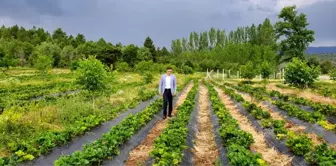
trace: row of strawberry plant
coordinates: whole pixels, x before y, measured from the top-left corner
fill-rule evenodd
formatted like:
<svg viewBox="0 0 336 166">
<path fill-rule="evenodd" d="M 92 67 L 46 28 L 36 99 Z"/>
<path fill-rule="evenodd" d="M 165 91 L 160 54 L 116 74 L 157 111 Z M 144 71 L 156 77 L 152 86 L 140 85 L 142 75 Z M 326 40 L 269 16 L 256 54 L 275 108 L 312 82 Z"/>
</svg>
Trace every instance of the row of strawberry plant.
<svg viewBox="0 0 336 166">
<path fill-rule="evenodd" d="M 272 128 L 277 137 L 277 139 L 281 139 L 286 141 L 286 146 L 296 155 L 304 155 L 306 160 L 307 161 L 312 164 L 323 165 L 336 165 L 336 151 L 330 148 L 325 142 L 320 145 L 314 146 L 312 139 L 305 134 L 298 134 L 293 132 L 289 130 L 285 127 L 286 122 L 282 120 L 275 120 L 270 116 L 269 112 L 265 111 L 260 107 L 254 104 L 244 100 L 244 106 L 249 113 L 256 119 L 257 119 L 263 128 Z M 239 96 L 241 95 L 234 93 L 236 92 L 230 91 L 234 94 Z M 222 88 L 226 89 L 225 87 Z"/>
<path fill-rule="evenodd" d="M 17 143 L 12 145 L 10 151 L 14 154 L 10 157 L 0 158 L 0 163 L 3 162 L 6 164 L 12 165 L 16 165 L 16 164 L 26 160 L 31 160 L 40 155 L 48 152 L 57 146 L 64 145 L 75 137 L 81 135 L 95 127 L 106 121 L 114 118 L 122 112 L 126 111 L 127 109 L 135 107 L 139 102 L 147 100 L 155 95 L 156 95 L 156 90 L 143 90 L 142 94 L 136 98 L 119 105 L 112 110 L 109 115 L 99 116 L 92 115 L 87 117 L 84 117 L 78 120 L 72 125 L 63 131 L 59 131 L 45 132 L 38 136 L 34 139 L 28 142 L 26 141 L 21 143 Z"/>
<path fill-rule="evenodd" d="M 263 160 L 261 155 L 258 153 L 254 153 L 249 150 L 251 144 L 255 142 L 251 134 L 244 131 L 239 128 L 238 121 L 231 116 L 229 112 L 225 106 L 221 101 L 217 92 L 211 85 L 208 85 L 210 97 L 211 104 L 212 108 L 219 119 L 219 123 L 221 126 L 219 130 L 220 135 L 228 152 L 227 156 L 231 165 L 236 166 L 262 165 L 267 165 L 267 163 Z M 230 92 L 230 89 L 225 91 Z"/>
<path fill-rule="evenodd" d="M 104 159 L 110 159 L 119 153 L 119 147 L 133 135 L 142 127 L 148 122 L 150 121 L 153 116 L 159 112 L 162 106 L 162 99 L 159 99 L 146 108 L 146 109 L 135 115 L 130 115 L 126 118 L 119 124 L 115 126 L 107 133 L 101 138 L 96 141 L 91 143 L 84 146 L 83 151 L 77 151 L 72 154 L 68 156 L 64 156 L 55 161 L 55 166 L 72 165 L 93 165 L 101 163 Z M 190 79 L 189 78 L 185 80 L 182 86 L 180 86 L 176 89 L 179 91 L 183 88 L 189 83 Z M 146 95 L 141 96 L 145 97 Z"/>
<path fill-rule="evenodd" d="M 282 94 L 278 91 L 272 90 L 273 91 L 269 92 L 270 96 L 273 97 L 277 97 L 285 101 L 289 101 L 293 102 L 297 104 L 300 104 L 310 106 L 316 111 L 321 113 L 327 116 L 334 115 L 335 117 L 336 113 L 336 107 L 332 105 L 319 103 L 320 102 L 314 102 L 310 100 L 306 99 L 302 97 L 298 97 L 294 95 L 286 95 Z"/>
<path fill-rule="evenodd" d="M 159 166 L 174 165 L 178 165 L 181 161 L 183 157 L 183 151 L 185 148 L 188 131 L 187 127 L 190 120 L 190 116 L 195 106 L 195 97 L 197 93 L 198 89 L 198 82 L 194 80 L 194 86 L 183 103 L 183 104 L 178 107 L 178 111 L 176 117 L 170 120 L 167 129 L 166 127 L 157 139 L 156 139 L 154 144 L 154 148 L 150 155 L 155 158 L 155 165 Z"/>
<path fill-rule="evenodd" d="M 288 115 L 293 116 L 299 119 L 309 123 L 316 123 L 323 127 L 325 129 L 331 131 L 336 131 L 336 124 L 332 124 L 327 121 L 325 115 L 324 115 L 319 111 L 310 112 L 302 109 L 290 103 L 284 101 L 278 100 L 271 100 L 270 96 L 274 95 L 274 92 L 269 92 L 264 88 L 259 87 L 259 88 L 254 87 L 246 85 L 243 85 L 243 86 L 236 87 L 238 86 L 232 86 L 236 89 L 246 92 L 250 94 L 254 97 L 258 99 L 261 99 L 257 96 L 263 96 L 263 99 L 267 99 L 271 101 L 272 101 L 272 103 L 288 113 Z M 227 84 L 225 84 L 229 86 L 231 85 Z"/>
<path fill-rule="evenodd" d="M 162 98 L 154 102 L 144 110 L 134 115 L 130 115 L 126 118 L 119 124 L 111 128 L 109 132 L 105 134 L 99 139 L 91 143 L 85 145 L 82 151 L 77 151 L 67 156 L 63 156 L 56 160 L 54 164 L 55 166 L 74 165 L 97 165 L 101 164 L 103 160 L 112 158 L 112 156 L 119 154 L 119 147 L 125 142 L 130 139 L 132 135 L 133 135 L 142 127 L 148 122 L 149 122 L 154 115 L 159 112 L 159 111 L 162 106 Z"/>
</svg>

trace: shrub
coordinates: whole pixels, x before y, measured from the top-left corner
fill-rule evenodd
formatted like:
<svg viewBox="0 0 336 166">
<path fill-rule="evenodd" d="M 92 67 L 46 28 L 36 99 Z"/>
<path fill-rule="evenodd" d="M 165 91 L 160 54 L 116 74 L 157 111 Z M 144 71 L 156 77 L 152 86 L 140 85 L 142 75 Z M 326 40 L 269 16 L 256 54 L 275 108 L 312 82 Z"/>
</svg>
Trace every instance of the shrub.
<svg viewBox="0 0 336 166">
<path fill-rule="evenodd" d="M 329 75 L 331 80 L 332 80 L 336 81 L 336 68 L 332 70 Z"/>
<path fill-rule="evenodd" d="M 39 55 L 36 59 L 34 63 L 34 67 L 40 71 L 43 76 L 46 76 L 47 75 L 49 70 L 51 69 L 54 62 L 52 57 L 44 55 Z"/>
<path fill-rule="evenodd" d="M 107 73 L 105 66 L 98 60 L 94 57 L 90 57 L 87 59 L 81 60 L 78 67 L 77 72 L 77 83 L 83 86 L 83 88 L 89 91 L 96 91 L 104 89 L 106 87 L 106 83 Z"/>
<path fill-rule="evenodd" d="M 260 69 L 260 74 L 261 74 L 263 79 L 268 79 L 272 73 L 273 71 L 271 64 L 266 61 L 265 61 L 261 64 Z"/>
<path fill-rule="evenodd" d="M 186 65 L 182 67 L 182 73 L 185 74 L 193 74 L 193 70 L 190 66 L 186 66 Z"/>
<path fill-rule="evenodd" d="M 146 72 L 143 74 L 143 78 L 146 84 L 152 83 L 154 78 L 153 76 L 150 72 Z"/>
<path fill-rule="evenodd" d="M 320 73 L 320 68 L 318 67 L 309 67 L 305 61 L 301 61 L 301 60 L 297 58 L 293 58 L 293 61 L 287 64 L 286 68 L 285 69 L 285 82 L 290 84 L 294 86 L 303 88 L 304 87 L 310 86 L 315 82 L 318 77 Z"/>
<path fill-rule="evenodd" d="M 71 62 L 70 66 L 70 70 L 73 71 L 77 70 L 77 69 L 79 65 L 79 61 L 74 61 L 72 62 Z"/>
<path fill-rule="evenodd" d="M 155 64 L 151 61 L 143 61 L 139 62 L 139 63 L 135 65 L 135 71 L 139 73 L 147 72 L 151 72 L 154 71 L 155 67 Z"/>
<path fill-rule="evenodd" d="M 254 66 L 253 67 L 253 63 L 250 61 L 245 65 L 241 66 L 241 77 L 246 79 L 251 80 L 255 77 L 256 77 L 257 73 Z"/>
<path fill-rule="evenodd" d="M 116 64 L 116 70 L 122 72 L 126 72 L 130 71 L 130 67 L 129 67 L 128 63 L 124 62 L 120 62 Z"/>
</svg>

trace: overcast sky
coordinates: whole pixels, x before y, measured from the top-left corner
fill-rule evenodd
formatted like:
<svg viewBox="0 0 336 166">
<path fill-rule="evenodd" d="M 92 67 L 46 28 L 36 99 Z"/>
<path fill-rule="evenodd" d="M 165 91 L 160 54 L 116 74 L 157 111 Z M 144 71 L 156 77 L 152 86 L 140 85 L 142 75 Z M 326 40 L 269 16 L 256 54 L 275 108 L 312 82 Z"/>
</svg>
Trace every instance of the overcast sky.
<svg viewBox="0 0 336 166">
<path fill-rule="evenodd" d="M 69 34 L 83 33 L 90 40 L 96 40 L 102 37 L 106 40 L 115 44 L 119 42 L 123 44 L 133 44 L 142 45 L 145 37 L 149 36 L 153 39 L 156 46 L 166 46 L 170 47 L 171 40 L 178 38 L 187 37 L 191 31 L 199 32 L 208 30 L 212 27 L 229 30 L 233 30 L 239 26 L 250 26 L 252 23 L 259 24 L 267 17 L 271 19 L 273 23 L 277 21 L 277 15 L 284 6 L 296 4 L 300 12 L 306 13 L 310 24 L 310 28 L 315 31 L 315 41 L 311 46 L 336 46 L 336 0 L 0 0 L 0 24 L 7 26 L 17 25 L 30 28 L 34 25 L 38 27 L 42 27 L 50 31 L 60 27 Z"/>
</svg>

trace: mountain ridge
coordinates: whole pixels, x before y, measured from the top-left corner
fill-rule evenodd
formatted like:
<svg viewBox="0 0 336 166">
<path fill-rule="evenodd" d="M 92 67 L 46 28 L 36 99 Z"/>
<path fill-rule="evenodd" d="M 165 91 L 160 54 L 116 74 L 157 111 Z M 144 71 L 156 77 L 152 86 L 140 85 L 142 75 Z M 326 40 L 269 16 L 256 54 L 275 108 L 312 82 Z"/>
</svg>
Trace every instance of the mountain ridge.
<svg viewBox="0 0 336 166">
<path fill-rule="evenodd" d="M 308 47 L 308 49 L 304 52 L 307 54 L 336 54 L 336 46 L 317 46 L 315 47 Z"/>
</svg>

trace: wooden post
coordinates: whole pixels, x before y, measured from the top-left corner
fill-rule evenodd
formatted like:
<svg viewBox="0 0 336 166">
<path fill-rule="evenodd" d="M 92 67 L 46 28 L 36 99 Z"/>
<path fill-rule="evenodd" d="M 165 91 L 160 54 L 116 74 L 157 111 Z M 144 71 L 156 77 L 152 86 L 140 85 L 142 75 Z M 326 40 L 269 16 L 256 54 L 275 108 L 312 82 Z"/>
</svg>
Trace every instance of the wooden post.
<svg viewBox="0 0 336 166">
<path fill-rule="evenodd" d="M 219 76 L 219 69 L 217 69 L 217 76 L 216 76 L 218 80 Z"/>
<path fill-rule="evenodd" d="M 222 78 L 224 81 L 225 77 L 225 73 L 223 68 L 223 73 Z"/>
</svg>

